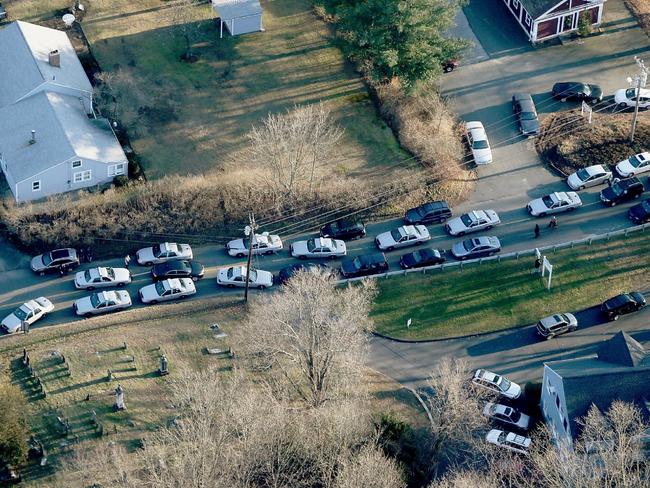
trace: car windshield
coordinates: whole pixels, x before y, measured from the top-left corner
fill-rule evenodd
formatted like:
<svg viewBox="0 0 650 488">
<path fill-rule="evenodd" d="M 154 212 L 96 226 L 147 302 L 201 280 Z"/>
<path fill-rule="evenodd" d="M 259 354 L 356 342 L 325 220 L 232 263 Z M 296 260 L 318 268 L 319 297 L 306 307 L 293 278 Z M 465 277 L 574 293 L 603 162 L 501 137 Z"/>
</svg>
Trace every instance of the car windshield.
<svg viewBox="0 0 650 488">
<path fill-rule="evenodd" d="M 578 178 L 582 181 L 586 181 L 590 176 L 589 172 L 585 169 L 583 168 L 579 170 L 576 172 Z"/>
<path fill-rule="evenodd" d="M 641 164 L 642 161 L 635 155 L 633 156 L 631 156 L 628 160 L 631 165 L 636 168 L 637 167 Z"/>
<path fill-rule="evenodd" d="M 586 95 L 590 95 L 592 91 L 590 87 L 587 85 L 579 85 L 577 86 L 576 87 L 576 92 L 585 94 Z"/>
<path fill-rule="evenodd" d="M 521 117 L 522 120 L 536 120 L 537 118 L 537 114 L 534 112 L 522 112 L 520 117 Z"/>
<path fill-rule="evenodd" d="M 98 308 L 99 304 L 103 302 L 99 299 L 99 295 L 95 293 L 90 296 L 90 300 L 93 307 L 94 308 Z"/>
<path fill-rule="evenodd" d="M 86 282 L 90 282 L 92 278 L 91 277 L 90 270 L 86 270 L 84 273 L 84 277 Z"/>
<path fill-rule="evenodd" d="M 645 211 L 650 213 L 650 200 L 646 200 L 642 202 L 642 207 Z"/>
<path fill-rule="evenodd" d="M 390 233 L 391 236 L 395 242 L 399 242 L 399 241 L 402 237 L 402 235 L 399 229 L 393 229 Z"/>
<path fill-rule="evenodd" d="M 626 90 L 625 94 L 627 99 L 632 99 L 636 97 L 636 89 L 634 88 L 630 88 Z"/>
<path fill-rule="evenodd" d="M 544 205 L 548 208 L 550 208 L 553 206 L 554 202 L 550 195 L 545 195 L 547 196 L 542 197 L 542 201 Z"/>
<path fill-rule="evenodd" d="M 470 214 L 463 214 L 460 218 L 461 222 L 467 227 L 471 226 L 472 220 L 469 215 Z"/>
<path fill-rule="evenodd" d="M 307 248 L 309 252 L 312 252 L 316 247 L 315 239 L 309 239 L 307 242 Z"/>
<path fill-rule="evenodd" d="M 49 265 L 51 264 L 53 260 L 52 257 L 51 253 L 45 253 L 47 254 L 43 254 L 43 258 L 42 258 L 44 265 L 48 266 Z"/>
<path fill-rule="evenodd" d="M 506 392 L 511 386 L 511 382 L 507 379 L 506 378 L 497 376 L 495 379 L 498 378 L 500 379 L 496 382 L 501 391 Z"/>
<path fill-rule="evenodd" d="M 363 265 L 362 262 L 359 257 L 357 257 L 352 260 L 352 265 L 353 265 L 355 269 L 359 270 L 362 269 Z"/>
<path fill-rule="evenodd" d="M 27 312 L 20 307 L 14 311 L 14 315 L 21 321 L 25 319 L 27 315 Z"/>
<path fill-rule="evenodd" d="M 339 223 L 340 222 L 336 221 L 329 224 L 329 228 L 330 232 L 335 233 L 339 231 Z"/>
<path fill-rule="evenodd" d="M 165 290 L 165 289 L 164 285 L 162 281 L 156 282 L 155 289 L 158 296 L 162 296 Z"/>
<path fill-rule="evenodd" d="M 615 194 L 613 195 L 619 196 L 623 194 L 624 190 L 624 188 L 619 184 L 615 184 L 610 187 L 612 192 Z"/>
<path fill-rule="evenodd" d="M 466 251 L 472 251 L 474 248 L 478 243 L 479 242 L 474 239 L 468 239 L 463 242 L 463 246 Z"/>
<path fill-rule="evenodd" d="M 256 282 L 257 280 L 257 273 L 255 270 L 251 270 L 250 273 L 249 278 L 251 282 Z"/>
<path fill-rule="evenodd" d="M 115 279 L 115 275 L 114 271 L 111 267 L 107 267 L 106 270 L 107 276 L 111 279 Z"/>
<path fill-rule="evenodd" d="M 152 247 L 152 251 L 154 256 L 158 256 L 160 253 L 160 245 L 157 244 Z"/>
<path fill-rule="evenodd" d="M 227 271 L 227 276 L 230 280 L 233 277 L 234 269 L 235 268 L 229 268 Z"/>
<path fill-rule="evenodd" d="M 518 411 L 511 408 L 506 409 L 506 416 L 507 416 L 515 423 L 519 421 L 521 417 L 521 413 Z"/>
<path fill-rule="evenodd" d="M 489 147 L 488 141 L 486 140 L 475 140 L 472 146 L 475 149 L 488 149 Z"/>
</svg>

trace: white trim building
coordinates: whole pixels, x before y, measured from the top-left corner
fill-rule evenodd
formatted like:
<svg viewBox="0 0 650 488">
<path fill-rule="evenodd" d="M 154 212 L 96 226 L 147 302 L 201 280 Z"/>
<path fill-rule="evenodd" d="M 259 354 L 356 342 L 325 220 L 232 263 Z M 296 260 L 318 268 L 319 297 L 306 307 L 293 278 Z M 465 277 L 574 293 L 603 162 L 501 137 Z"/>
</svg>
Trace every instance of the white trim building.
<svg viewBox="0 0 650 488">
<path fill-rule="evenodd" d="M 212 6 L 220 20 L 220 37 L 223 37 L 224 26 L 232 36 L 255 32 L 264 31 L 262 18 L 263 12 L 259 0 L 212 0 Z"/>
<path fill-rule="evenodd" d="M 92 86 L 65 32 L 19 21 L 0 29 L 0 65 L 4 70 L 0 80 L 0 167 L 17 202 L 21 202 L 40 199 L 55 194 L 112 182 L 115 175 L 128 175 L 128 161 L 107 119 L 96 118 L 93 108 Z"/>
<path fill-rule="evenodd" d="M 576 31 L 578 27 L 579 14 L 584 11 L 590 14 L 593 26 L 601 25 L 604 5 L 605 0 L 502 0 L 532 43 L 544 41 Z"/>
</svg>

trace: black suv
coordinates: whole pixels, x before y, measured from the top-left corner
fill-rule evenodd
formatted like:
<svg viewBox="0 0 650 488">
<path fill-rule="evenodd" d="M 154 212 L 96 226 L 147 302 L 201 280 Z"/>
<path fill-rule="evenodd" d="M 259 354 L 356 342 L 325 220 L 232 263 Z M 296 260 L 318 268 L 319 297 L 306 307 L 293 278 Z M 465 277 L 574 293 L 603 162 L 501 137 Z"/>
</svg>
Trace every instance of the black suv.
<svg viewBox="0 0 650 488">
<path fill-rule="evenodd" d="M 372 253 L 355 257 L 355 258 L 342 261 L 341 266 L 341 273 L 344 278 L 349 278 L 376 274 L 388 271 L 389 266 L 385 256 L 383 253 Z"/>
<path fill-rule="evenodd" d="M 408 210 L 405 215 L 404 220 L 408 225 L 421 224 L 438 223 L 445 222 L 452 214 L 446 201 L 433 201 Z"/>
<path fill-rule="evenodd" d="M 366 234 L 365 225 L 361 222 L 356 220 L 343 218 L 329 223 L 320 229 L 320 237 L 348 240 L 363 238 Z"/>
<path fill-rule="evenodd" d="M 194 281 L 204 278 L 204 266 L 196 261 L 182 260 L 178 260 L 176 261 L 170 261 L 154 265 L 151 271 L 152 278 L 156 281 L 172 278 L 190 277 Z"/>
<path fill-rule="evenodd" d="M 628 212 L 628 216 L 632 221 L 634 223 L 638 225 L 649 222 L 650 220 L 650 199 L 647 199 L 642 202 L 638 204 L 631 207 Z"/>
<path fill-rule="evenodd" d="M 633 177 L 621 180 L 604 189 L 600 193 L 600 200 L 606 205 L 613 206 L 624 201 L 637 198 L 644 192 L 645 188 L 638 178 Z"/>
<path fill-rule="evenodd" d="M 425 249 L 421 249 L 417 251 L 403 255 L 399 260 L 400 267 L 404 269 L 415 268 L 437 265 L 445 262 L 444 250 L 441 251 L 433 248 L 427 248 Z"/>
<path fill-rule="evenodd" d="M 601 312 L 606 316 L 608 320 L 617 320 L 620 315 L 638 311 L 646 305 L 646 301 L 643 295 L 639 292 L 622 293 L 607 300 L 601 305 Z"/>
</svg>

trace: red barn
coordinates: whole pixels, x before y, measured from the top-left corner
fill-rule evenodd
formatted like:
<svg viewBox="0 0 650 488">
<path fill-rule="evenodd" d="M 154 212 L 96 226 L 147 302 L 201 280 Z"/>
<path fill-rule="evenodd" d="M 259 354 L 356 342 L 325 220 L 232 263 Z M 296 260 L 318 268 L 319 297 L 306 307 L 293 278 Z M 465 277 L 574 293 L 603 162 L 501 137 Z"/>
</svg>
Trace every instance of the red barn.
<svg viewBox="0 0 650 488">
<path fill-rule="evenodd" d="M 569 33 L 578 29 L 578 19 L 581 12 L 586 11 L 591 17 L 592 25 L 596 26 L 600 24 L 605 0 L 503 0 L 532 43 L 543 41 L 560 35 Z"/>
</svg>

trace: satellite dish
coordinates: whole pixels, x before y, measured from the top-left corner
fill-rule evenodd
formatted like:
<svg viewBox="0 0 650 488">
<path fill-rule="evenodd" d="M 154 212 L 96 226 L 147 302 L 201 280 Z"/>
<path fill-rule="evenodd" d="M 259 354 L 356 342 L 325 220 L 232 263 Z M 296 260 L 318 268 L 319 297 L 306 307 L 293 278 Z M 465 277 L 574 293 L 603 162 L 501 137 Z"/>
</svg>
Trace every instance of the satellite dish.
<svg viewBox="0 0 650 488">
<path fill-rule="evenodd" d="M 76 19 L 74 15 L 69 13 L 66 14 L 62 16 L 62 20 L 67 27 L 70 27 L 74 23 Z"/>
</svg>

